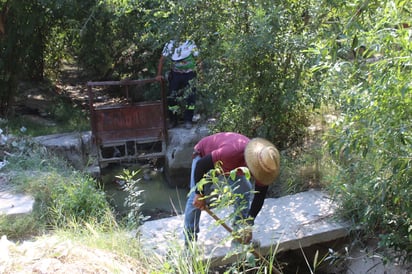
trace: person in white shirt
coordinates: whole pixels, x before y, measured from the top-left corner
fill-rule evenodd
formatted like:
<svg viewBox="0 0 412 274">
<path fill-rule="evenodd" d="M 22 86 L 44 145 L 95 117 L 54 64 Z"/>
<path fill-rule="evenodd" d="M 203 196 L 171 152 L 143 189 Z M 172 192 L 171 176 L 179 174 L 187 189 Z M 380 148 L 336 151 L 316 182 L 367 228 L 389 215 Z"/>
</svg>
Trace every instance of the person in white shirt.
<svg viewBox="0 0 412 274">
<path fill-rule="evenodd" d="M 173 127 L 177 126 L 179 118 L 177 112 L 178 106 L 177 97 L 181 96 L 185 96 L 186 103 L 183 115 L 185 127 L 189 129 L 192 127 L 192 121 L 195 108 L 196 98 L 196 89 L 194 86 L 190 86 L 190 81 L 196 77 L 197 59 L 199 52 L 195 43 L 190 40 L 186 40 L 185 42 L 181 43 L 171 40 L 164 46 L 158 66 L 157 77 L 161 77 L 165 58 L 170 58 L 171 62 L 172 62 L 171 69 L 168 76 L 169 86 L 168 98 L 169 126 Z M 183 94 L 183 92 L 188 86 L 190 90 L 189 94 Z"/>
</svg>

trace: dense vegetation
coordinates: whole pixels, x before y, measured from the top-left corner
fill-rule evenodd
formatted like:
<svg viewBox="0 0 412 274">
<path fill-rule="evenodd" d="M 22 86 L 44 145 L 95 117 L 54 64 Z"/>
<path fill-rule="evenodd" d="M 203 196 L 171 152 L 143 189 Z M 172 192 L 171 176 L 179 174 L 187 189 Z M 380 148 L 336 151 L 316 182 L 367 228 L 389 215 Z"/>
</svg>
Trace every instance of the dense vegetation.
<svg viewBox="0 0 412 274">
<path fill-rule="evenodd" d="M 412 167 L 412 131 L 411 126 L 412 108 L 411 65 L 412 53 L 411 2 L 404 0 L 383 0 L 227 1 L 169 1 L 99 0 L 95 1 L 65 0 L 0 0 L 2 10 L 0 24 L 0 112 L 3 117 L 11 118 L 13 101 L 18 94 L 20 81 L 54 80 L 63 61 L 76 62 L 87 78 L 100 80 L 153 77 L 163 44 L 170 39 L 191 38 L 199 45 L 204 70 L 198 78 L 199 103 L 198 110 L 206 114 L 220 114 L 214 131 L 233 130 L 252 136 L 258 135 L 270 139 L 282 150 L 303 143 L 309 121 L 317 114 L 325 115 L 325 109 L 337 117 L 331 129 L 325 132 L 323 156 L 328 156 L 321 164 L 334 169 L 333 176 L 322 178 L 342 203 L 342 214 L 351 220 L 368 235 L 378 235 L 382 246 L 394 248 L 404 258 L 411 260 L 412 248 Z"/>
</svg>

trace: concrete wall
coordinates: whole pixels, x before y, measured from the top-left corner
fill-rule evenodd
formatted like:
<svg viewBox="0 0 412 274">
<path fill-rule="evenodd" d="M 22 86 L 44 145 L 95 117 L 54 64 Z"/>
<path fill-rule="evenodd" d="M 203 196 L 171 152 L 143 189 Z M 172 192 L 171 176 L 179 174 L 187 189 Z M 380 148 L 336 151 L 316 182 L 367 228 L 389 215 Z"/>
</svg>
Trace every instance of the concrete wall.
<svg viewBox="0 0 412 274">
<path fill-rule="evenodd" d="M 56 134 L 41 136 L 34 138 L 35 141 L 41 144 L 58 155 L 66 159 L 73 167 L 77 169 L 82 170 L 90 164 L 91 159 L 97 155 L 96 151 L 92 145 L 91 138 L 91 134 L 90 130 L 85 132 L 76 132 Z"/>
<path fill-rule="evenodd" d="M 208 128 L 204 126 L 196 126 L 191 129 L 179 128 L 173 128 L 168 131 L 169 138 L 166 151 L 165 160 L 165 165 L 164 170 L 166 179 L 171 186 L 188 187 L 189 181 L 193 147 L 200 139 L 209 134 Z M 91 140 L 91 131 L 86 132 L 66 133 L 35 137 L 35 141 L 45 146 L 50 150 L 64 158 L 75 168 L 79 170 L 92 170 L 94 176 L 98 175 L 98 166 L 96 149 Z"/>
<path fill-rule="evenodd" d="M 198 141 L 205 136 L 209 135 L 209 131 L 207 127 L 203 126 L 204 127 L 193 127 L 192 129 L 176 128 L 170 129 L 168 132 L 169 138 L 169 142 L 168 142 L 165 160 L 165 174 L 169 184 L 172 186 L 185 187 L 189 187 L 190 176 L 193 148 Z"/>
</svg>

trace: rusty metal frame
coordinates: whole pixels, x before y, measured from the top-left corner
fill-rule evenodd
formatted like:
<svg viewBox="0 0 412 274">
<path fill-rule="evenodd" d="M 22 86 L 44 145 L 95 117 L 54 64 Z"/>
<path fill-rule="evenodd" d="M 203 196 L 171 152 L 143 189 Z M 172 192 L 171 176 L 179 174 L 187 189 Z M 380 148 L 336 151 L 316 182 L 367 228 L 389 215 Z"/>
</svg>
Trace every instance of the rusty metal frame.
<svg viewBox="0 0 412 274">
<path fill-rule="evenodd" d="M 130 161 L 144 159 L 160 158 L 165 156 L 166 147 L 168 138 L 167 133 L 166 115 L 167 107 L 167 100 L 165 88 L 165 80 L 156 78 L 139 80 L 106 81 L 96 82 L 88 82 L 87 84 L 92 134 L 92 139 L 97 148 L 99 164 L 104 163 Z M 100 107 L 96 104 L 94 87 L 107 87 L 109 86 L 120 86 L 126 91 L 125 98 L 125 102 L 106 104 Z M 131 102 L 129 95 L 129 87 L 134 86 L 142 86 L 157 82 L 160 86 L 160 100 L 137 102 Z M 139 151 L 139 147 L 146 145 L 153 145 L 161 143 L 161 149 L 157 151 Z M 114 153 L 110 156 L 104 155 L 103 150 L 109 148 L 113 149 Z"/>
</svg>

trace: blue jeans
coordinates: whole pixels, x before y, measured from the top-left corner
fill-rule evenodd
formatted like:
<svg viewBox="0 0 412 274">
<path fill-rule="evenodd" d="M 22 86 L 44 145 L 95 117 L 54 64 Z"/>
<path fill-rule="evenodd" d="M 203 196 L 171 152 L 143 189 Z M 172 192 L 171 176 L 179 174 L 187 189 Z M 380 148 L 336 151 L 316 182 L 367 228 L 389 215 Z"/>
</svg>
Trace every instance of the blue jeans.
<svg viewBox="0 0 412 274">
<path fill-rule="evenodd" d="M 252 196 L 251 192 L 252 188 L 252 183 L 243 175 L 241 176 L 236 176 L 235 180 L 231 180 L 231 179 L 227 177 L 225 178 L 231 187 L 233 194 L 244 194 L 237 196 L 234 205 L 234 212 L 237 212 L 238 208 L 240 209 L 240 214 L 236 214 L 234 222 L 236 224 L 237 221 L 241 219 L 247 219 Z M 195 195 L 194 191 L 190 193 L 186 203 L 185 210 L 184 226 L 184 230 L 185 240 L 191 241 L 197 239 L 197 235 L 199 232 L 199 223 L 201 212 L 201 210 L 197 208 L 193 205 Z M 202 158 L 198 156 L 193 159 L 191 168 L 191 172 L 190 189 L 192 189 L 195 185 L 194 176 L 194 172 L 197 162 Z M 203 192 L 206 196 L 210 194 L 213 190 L 212 184 L 208 184 L 204 186 Z M 246 202 L 248 206 L 244 206 Z"/>
</svg>

